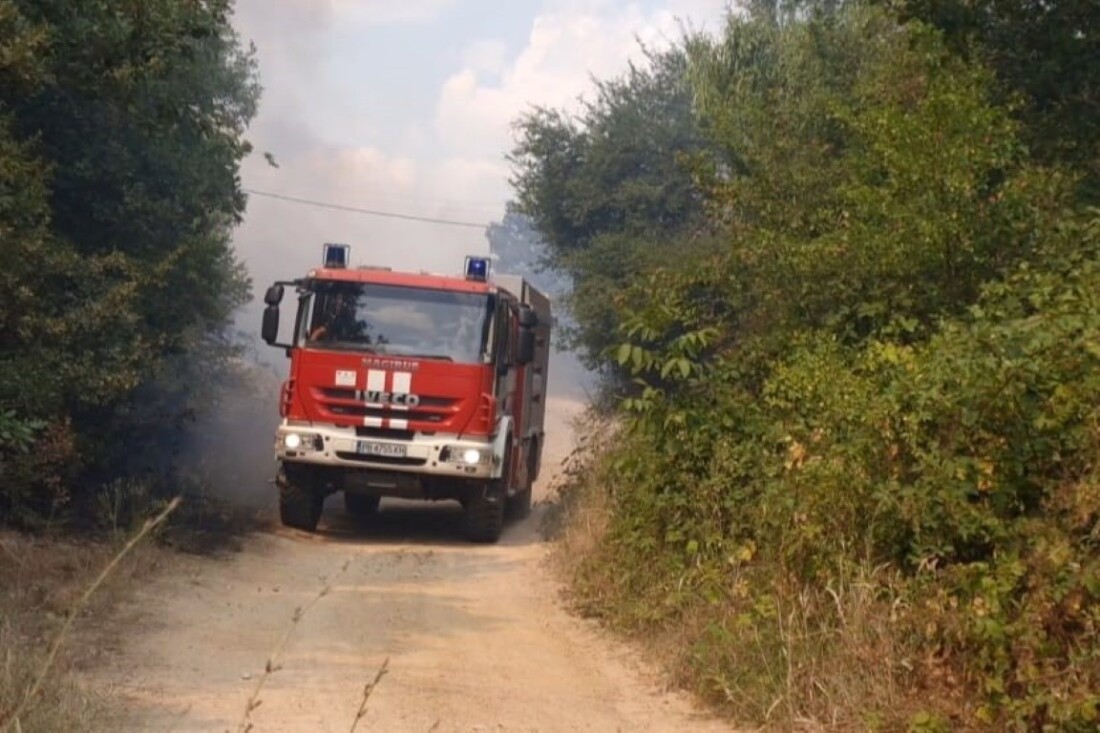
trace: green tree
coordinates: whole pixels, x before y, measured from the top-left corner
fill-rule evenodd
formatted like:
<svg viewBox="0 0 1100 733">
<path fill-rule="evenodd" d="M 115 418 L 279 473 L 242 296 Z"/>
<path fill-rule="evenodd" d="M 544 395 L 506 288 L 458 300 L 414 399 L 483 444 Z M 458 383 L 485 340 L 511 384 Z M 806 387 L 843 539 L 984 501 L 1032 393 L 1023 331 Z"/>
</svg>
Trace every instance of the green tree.
<svg viewBox="0 0 1100 733">
<path fill-rule="evenodd" d="M 515 169 L 516 210 L 529 216 L 548 246 L 549 264 L 566 272 L 576 285 L 570 303 L 577 326 L 571 338 L 590 368 L 606 364 L 609 338 L 617 323 L 611 301 L 648 263 L 677 258 L 668 242 L 686 239 L 705 222 L 703 202 L 688 164 L 690 156 L 703 148 L 704 140 L 693 113 L 686 52 L 680 47 L 668 51 L 647 53 L 647 66 L 632 66 L 623 78 L 597 82 L 595 98 L 575 117 L 558 110 L 538 109 L 517 121 L 519 140 L 510 157 Z"/>
<path fill-rule="evenodd" d="M 961 55 L 986 62 L 998 75 L 1003 99 L 1019 104 L 1018 116 L 1024 124 L 1023 138 L 1038 160 L 1048 163 L 1059 162 L 1070 165 L 1085 175 L 1083 193 L 1092 203 L 1100 199 L 1100 5 L 1093 0 L 888 0 L 886 4 L 899 8 L 904 16 L 919 19 L 941 30 L 950 44 Z"/>
<path fill-rule="evenodd" d="M 85 2 L 2 0 L 0 24 L 10 31 L 0 48 L 0 118 L 6 138 L 0 139 L 0 228 L 17 233 L 2 239 L 5 268 L 0 289 L 5 338 L 0 350 L 0 407 L 49 424 L 58 445 L 73 444 L 75 452 L 56 459 L 68 469 L 81 468 L 83 482 L 103 480 L 133 467 L 132 457 L 143 456 L 149 465 L 163 464 L 166 432 L 186 417 L 211 371 L 233 351 L 222 335 L 232 310 L 246 298 L 249 284 L 230 247 L 231 230 L 246 206 L 238 177 L 238 163 L 250 148 L 242 136 L 259 100 L 254 61 L 230 27 L 231 1 L 202 2 L 89 0 Z"/>
<path fill-rule="evenodd" d="M 693 69 L 699 110 L 726 167 L 709 173 L 709 194 L 729 228 L 729 276 L 740 282 L 742 320 L 781 338 L 785 329 L 828 326 L 844 338 L 862 338 L 888 325 L 916 329 L 972 303 L 981 284 L 1031 254 L 1032 238 L 1017 233 L 1051 225 L 1066 197 L 1061 179 L 1030 166 L 1010 115 L 994 103 L 988 73 L 951 55 L 934 33 L 915 26 L 900 34 L 892 18 L 854 7 L 840 16 L 825 16 L 789 25 L 734 21 L 718 43 L 695 45 Z"/>
</svg>

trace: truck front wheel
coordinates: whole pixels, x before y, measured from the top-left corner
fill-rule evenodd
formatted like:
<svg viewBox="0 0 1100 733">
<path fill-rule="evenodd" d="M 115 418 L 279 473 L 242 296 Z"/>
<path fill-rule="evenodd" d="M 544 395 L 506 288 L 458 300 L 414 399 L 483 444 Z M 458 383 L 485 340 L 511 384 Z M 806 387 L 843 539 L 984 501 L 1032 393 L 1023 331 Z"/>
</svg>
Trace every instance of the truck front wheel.
<svg viewBox="0 0 1100 733">
<path fill-rule="evenodd" d="M 506 496 L 502 481 L 493 480 L 477 490 L 464 501 L 463 531 L 469 541 L 483 543 L 495 543 L 502 533 Z"/>
<path fill-rule="evenodd" d="M 279 502 L 280 518 L 283 525 L 310 532 L 315 531 L 322 513 L 324 501 L 324 495 L 321 491 L 315 476 L 310 471 L 296 468 L 288 470 L 287 466 L 281 466 L 277 478 L 279 490 Z"/>
<path fill-rule="evenodd" d="M 506 441 L 504 464 L 500 478 L 491 480 L 474 490 L 464 503 L 464 534 L 469 541 L 483 543 L 495 543 L 499 538 L 503 528 L 505 507 L 507 500 L 507 483 L 510 479 L 512 443 L 510 438 Z"/>
</svg>

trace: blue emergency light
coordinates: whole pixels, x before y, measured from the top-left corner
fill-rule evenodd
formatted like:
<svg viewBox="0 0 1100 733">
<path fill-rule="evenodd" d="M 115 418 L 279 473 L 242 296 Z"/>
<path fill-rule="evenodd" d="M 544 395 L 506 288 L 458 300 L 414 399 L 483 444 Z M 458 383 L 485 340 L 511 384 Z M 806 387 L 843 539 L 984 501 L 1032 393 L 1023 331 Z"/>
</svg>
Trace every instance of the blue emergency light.
<svg viewBox="0 0 1100 733">
<path fill-rule="evenodd" d="M 350 253 L 350 246 L 345 244 L 337 244 L 325 243 L 324 248 L 323 260 L 325 268 L 339 269 L 343 269 L 347 267 Z"/>
<path fill-rule="evenodd" d="M 465 266 L 466 279 L 483 282 L 488 280 L 490 265 L 490 259 L 481 257 L 467 256 Z"/>
</svg>

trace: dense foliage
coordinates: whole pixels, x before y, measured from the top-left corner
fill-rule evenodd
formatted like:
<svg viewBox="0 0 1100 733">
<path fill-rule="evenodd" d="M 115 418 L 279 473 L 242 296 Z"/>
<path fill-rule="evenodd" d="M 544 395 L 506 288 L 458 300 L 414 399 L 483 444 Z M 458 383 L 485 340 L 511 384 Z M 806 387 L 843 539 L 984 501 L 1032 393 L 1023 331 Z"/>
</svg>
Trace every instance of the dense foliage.
<svg viewBox="0 0 1100 733">
<path fill-rule="evenodd" d="M 1098 8 L 1094 0 L 890 0 L 904 16 L 920 19 L 941 30 L 950 46 L 965 57 L 980 59 L 998 74 L 997 95 L 1017 107 L 1024 124 L 1022 136 L 1037 158 L 1045 162 L 1057 162 L 1076 169 L 1082 175 L 1082 194 L 1094 203 L 1100 201 L 1100 34 L 1096 29 Z"/>
<path fill-rule="evenodd" d="M 610 366 L 603 353 L 612 344 L 618 315 L 610 296 L 648 267 L 666 259 L 665 242 L 704 224 L 703 202 L 694 185 L 691 172 L 682 165 L 682 157 L 701 150 L 703 141 L 690 105 L 691 90 L 687 75 L 687 55 L 681 48 L 669 52 L 648 54 L 649 68 L 632 68 L 624 78 L 599 82 L 594 100 L 588 103 L 579 122 L 556 110 L 540 109 L 518 120 L 519 143 L 511 155 L 516 172 L 517 209 L 528 215 L 549 249 L 549 263 L 572 277 L 575 286 L 568 303 L 576 321 L 567 334 L 590 369 Z"/>
<path fill-rule="evenodd" d="M 0 509 L 24 518 L 71 508 L 117 475 L 162 470 L 176 429 L 195 408 L 201 387 L 233 351 L 222 335 L 231 311 L 246 298 L 249 284 L 230 247 L 230 232 L 245 207 L 236 171 L 248 148 L 243 132 L 254 113 L 259 93 L 251 53 L 242 47 L 230 26 L 231 0 L 207 2 L 87 0 L 0 0 L 0 244 L 4 265 L 0 281 Z"/>
<path fill-rule="evenodd" d="M 787 728 L 807 720 L 841 729 L 1094 730 L 1100 715 L 1100 348 L 1100 212 L 1089 208 L 1094 147 L 1085 122 L 1010 100 L 1007 90 L 1036 90 L 1047 67 L 1023 68 L 993 52 L 989 35 L 959 37 L 871 3 L 760 4 L 749 18 L 732 19 L 719 39 L 687 38 L 682 45 L 697 140 L 665 158 L 689 176 L 706 220 L 668 231 L 643 213 L 623 226 L 596 222 L 567 244 L 550 234 L 583 294 L 590 267 L 573 250 L 622 241 L 599 261 L 626 260 L 619 287 L 601 289 L 613 336 L 583 342 L 592 353 L 621 365 L 634 379 L 621 404 L 627 430 L 610 452 L 593 458 L 576 492 L 600 491 L 612 512 L 607 534 L 577 565 L 578 591 L 588 608 L 630 628 L 674 635 L 683 679 L 741 715 Z M 517 175 L 521 203 L 535 213 L 577 211 L 570 180 L 548 181 L 545 158 Z M 1052 63 L 1084 65 L 1100 12 L 1081 5 Z M 1060 77 L 1062 98 L 1093 106 L 1098 91 L 1083 77 Z M 1007 13 L 1012 32 L 1028 37 L 1031 22 Z M 570 133 L 583 140 L 593 119 L 589 112 Z M 650 242 L 660 258 L 640 257 L 636 242 Z M 717 234 L 721 246 L 696 247 Z M 615 235 L 643 231 L 632 243 Z M 582 323 L 596 308 L 576 311 Z"/>
</svg>

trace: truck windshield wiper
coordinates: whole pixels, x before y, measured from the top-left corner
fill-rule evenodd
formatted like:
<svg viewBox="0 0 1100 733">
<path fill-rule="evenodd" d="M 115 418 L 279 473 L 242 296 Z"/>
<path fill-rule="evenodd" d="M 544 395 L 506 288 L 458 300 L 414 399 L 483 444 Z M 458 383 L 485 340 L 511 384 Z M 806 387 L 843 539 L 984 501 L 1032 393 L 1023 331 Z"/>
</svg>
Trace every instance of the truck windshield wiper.
<svg viewBox="0 0 1100 733">
<path fill-rule="evenodd" d="M 449 356 L 436 354 L 430 354 L 415 353 L 411 354 L 402 354 L 401 356 L 408 358 L 418 358 L 442 360 L 449 362 L 454 362 L 453 358 Z"/>
<path fill-rule="evenodd" d="M 310 341 L 306 344 L 311 348 L 326 350 L 353 351 L 372 354 L 376 354 L 380 353 L 375 349 L 365 345 L 352 342 L 328 341 Z"/>
</svg>

